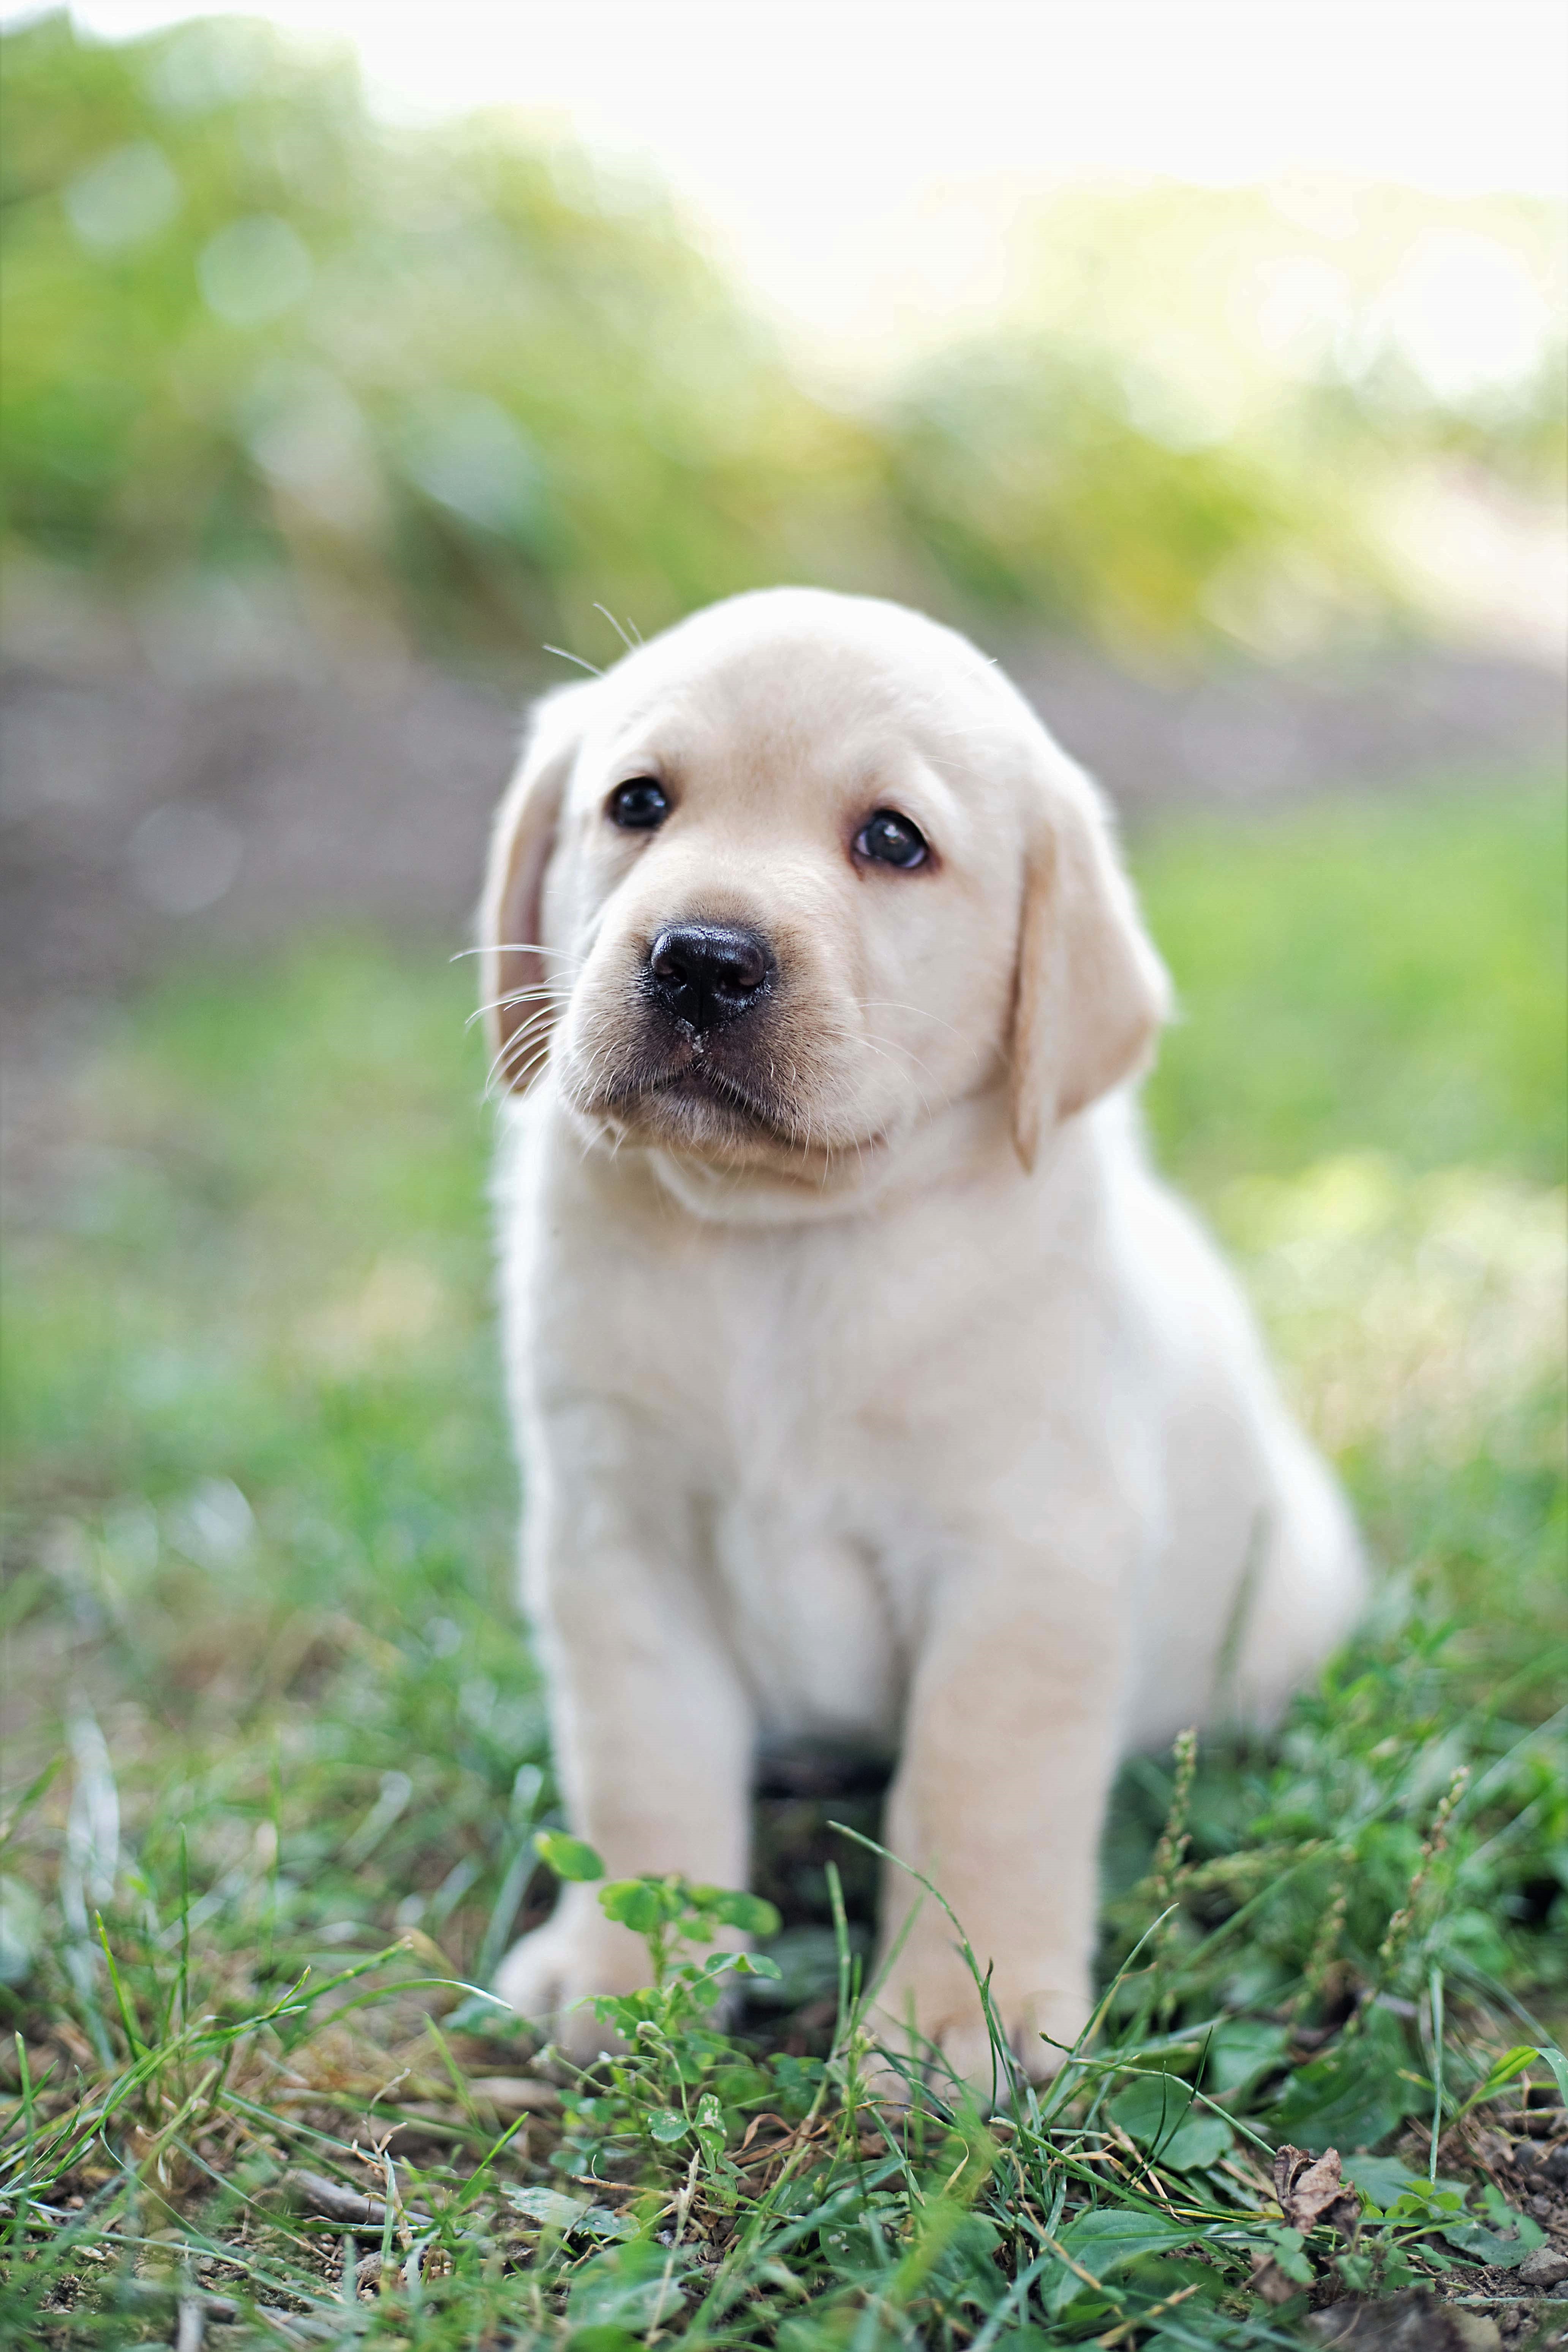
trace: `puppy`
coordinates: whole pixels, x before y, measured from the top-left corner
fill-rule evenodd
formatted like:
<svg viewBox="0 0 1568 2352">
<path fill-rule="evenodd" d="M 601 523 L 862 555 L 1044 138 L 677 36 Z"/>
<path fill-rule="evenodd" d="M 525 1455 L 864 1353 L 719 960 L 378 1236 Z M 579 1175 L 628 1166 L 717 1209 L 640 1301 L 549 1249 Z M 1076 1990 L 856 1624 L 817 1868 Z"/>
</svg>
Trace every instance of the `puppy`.
<svg viewBox="0 0 1568 2352">
<path fill-rule="evenodd" d="M 507 1091 L 498 1190 L 508 1371 L 526 1480 L 525 1597 L 549 1676 L 555 1752 L 571 1822 L 616 1876 L 653 1871 L 743 1886 L 753 1752 L 768 1737 L 836 1738 L 897 1754 L 884 1842 L 939 1884 L 968 1933 L 1022 2065 L 1044 2076 L 1089 2017 L 1101 1818 L 1119 1754 L 1218 1717 L 1268 1723 L 1350 1627 L 1363 1586 L 1356 1538 L 1339 1491 L 1283 1408 L 1242 1297 L 1205 1236 L 1148 1168 L 1133 1097 L 1170 1000 L 1098 795 L 996 668 L 957 635 L 889 603 L 783 589 L 724 602 L 541 703 L 496 826 L 480 921 L 494 1069 Z M 602 1916 L 593 1886 L 567 1885 L 551 1921 L 514 1947 L 497 1978 L 501 1995 L 581 2059 L 605 2039 L 584 2000 L 645 1981 L 644 1946 Z M 885 2032 L 984 2085 L 992 2063 L 976 1991 L 941 1911 L 924 1903 L 880 1990 Z M 914 1890 L 897 1874 L 883 1890 L 885 1947 L 892 1949 Z"/>
</svg>

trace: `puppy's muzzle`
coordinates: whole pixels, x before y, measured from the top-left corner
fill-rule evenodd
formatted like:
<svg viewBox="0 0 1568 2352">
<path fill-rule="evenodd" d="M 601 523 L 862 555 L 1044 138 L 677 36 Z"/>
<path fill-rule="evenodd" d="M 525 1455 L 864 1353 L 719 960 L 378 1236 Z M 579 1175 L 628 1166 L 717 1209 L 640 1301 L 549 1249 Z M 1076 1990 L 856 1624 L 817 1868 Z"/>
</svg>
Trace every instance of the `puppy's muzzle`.
<svg viewBox="0 0 1568 2352">
<path fill-rule="evenodd" d="M 647 985 L 652 999 L 668 1016 L 699 1036 L 731 1023 L 746 1013 L 766 994 L 775 961 L 764 938 L 744 928 L 690 922 L 667 927 L 655 938 L 647 957 Z"/>
</svg>

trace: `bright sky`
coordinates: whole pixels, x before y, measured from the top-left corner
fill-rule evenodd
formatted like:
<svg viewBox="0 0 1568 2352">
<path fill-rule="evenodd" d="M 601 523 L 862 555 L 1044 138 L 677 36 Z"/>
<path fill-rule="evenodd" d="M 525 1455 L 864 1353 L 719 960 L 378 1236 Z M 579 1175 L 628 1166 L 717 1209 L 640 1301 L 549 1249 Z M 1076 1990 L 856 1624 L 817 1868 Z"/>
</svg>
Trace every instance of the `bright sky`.
<svg viewBox="0 0 1568 2352">
<path fill-rule="evenodd" d="M 159 0 L 73 0 L 78 23 L 100 35 L 127 36 L 197 14 L 261 14 L 300 33 L 345 37 L 357 44 L 377 109 L 405 120 L 502 103 L 552 115 L 603 153 L 650 164 L 702 221 L 710 240 L 765 300 L 826 348 L 851 339 L 914 241 L 942 238 L 984 184 L 1135 173 L 1222 184 L 1333 172 L 1409 183 L 1440 193 L 1568 193 L 1568 12 L 1558 0 L 282 0 L 195 9 Z M 0 0 L 0 22 L 37 12 Z"/>
</svg>

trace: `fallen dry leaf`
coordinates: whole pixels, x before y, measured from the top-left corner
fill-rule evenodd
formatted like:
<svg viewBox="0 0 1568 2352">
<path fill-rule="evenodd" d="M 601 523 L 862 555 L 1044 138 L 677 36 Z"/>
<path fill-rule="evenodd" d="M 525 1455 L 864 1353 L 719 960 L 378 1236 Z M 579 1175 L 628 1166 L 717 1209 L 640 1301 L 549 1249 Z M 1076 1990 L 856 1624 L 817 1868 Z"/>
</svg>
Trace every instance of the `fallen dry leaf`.
<svg viewBox="0 0 1568 2352">
<path fill-rule="evenodd" d="M 1306 2233 L 1322 2221 L 1351 2236 L 1360 2222 L 1361 2207 L 1358 2194 L 1343 2181 L 1339 2152 L 1331 2147 L 1318 2159 L 1287 2144 L 1277 2150 L 1274 2166 L 1274 2190 L 1288 2225 Z"/>
</svg>

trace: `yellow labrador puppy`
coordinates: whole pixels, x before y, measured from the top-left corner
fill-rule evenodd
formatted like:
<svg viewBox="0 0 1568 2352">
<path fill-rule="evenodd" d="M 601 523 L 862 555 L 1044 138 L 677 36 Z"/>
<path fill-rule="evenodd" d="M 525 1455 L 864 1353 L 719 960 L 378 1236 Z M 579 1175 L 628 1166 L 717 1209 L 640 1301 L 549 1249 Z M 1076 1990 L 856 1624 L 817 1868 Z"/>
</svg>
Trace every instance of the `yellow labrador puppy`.
<svg viewBox="0 0 1568 2352">
<path fill-rule="evenodd" d="M 1132 1097 L 1169 1001 L 1099 796 L 996 668 L 957 635 L 886 602 L 784 589 L 722 603 L 541 704 L 497 825 L 481 920 L 496 1068 L 510 1091 L 499 1185 L 510 1381 L 527 1480 L 525 1592 L 550 1677 L 555 1749 L 572 1822 L 617 1875 L 658 1871 L 743 1886 L 753 1751 L 769 1736 L 838 1736 L 898 1753 L 884 1840 L 939 1882 L 968 1931 L 1023 2064 L 1047 2074 L 1089 2015 L 1099 1834 L 1118 1754 L 1219 1714 L 1268 1721 L 1348 1629 L 1362 1591 L 1357 1540 L 1335 1485 L 1285 1412 L 1238 1290 L 1205 1234 L 1148 1168 Z M 605 2033 L 583 2000 L 644 1981 L 642 1943 L 603 1917 L 592 1886 L 566 1886 L 552 1920 L 513 1948 L 497 1979 L 503 1997 L 581 2056 Z M 881 1993 L 889 2033 L 916 2032 L 962 2075 L 991 2079 L 980 2004 L 943 1916 L 926 1904 Z M 889 1943 L 909 1908 L 907 1878 L 883 1898 Z"/>
</svg>

